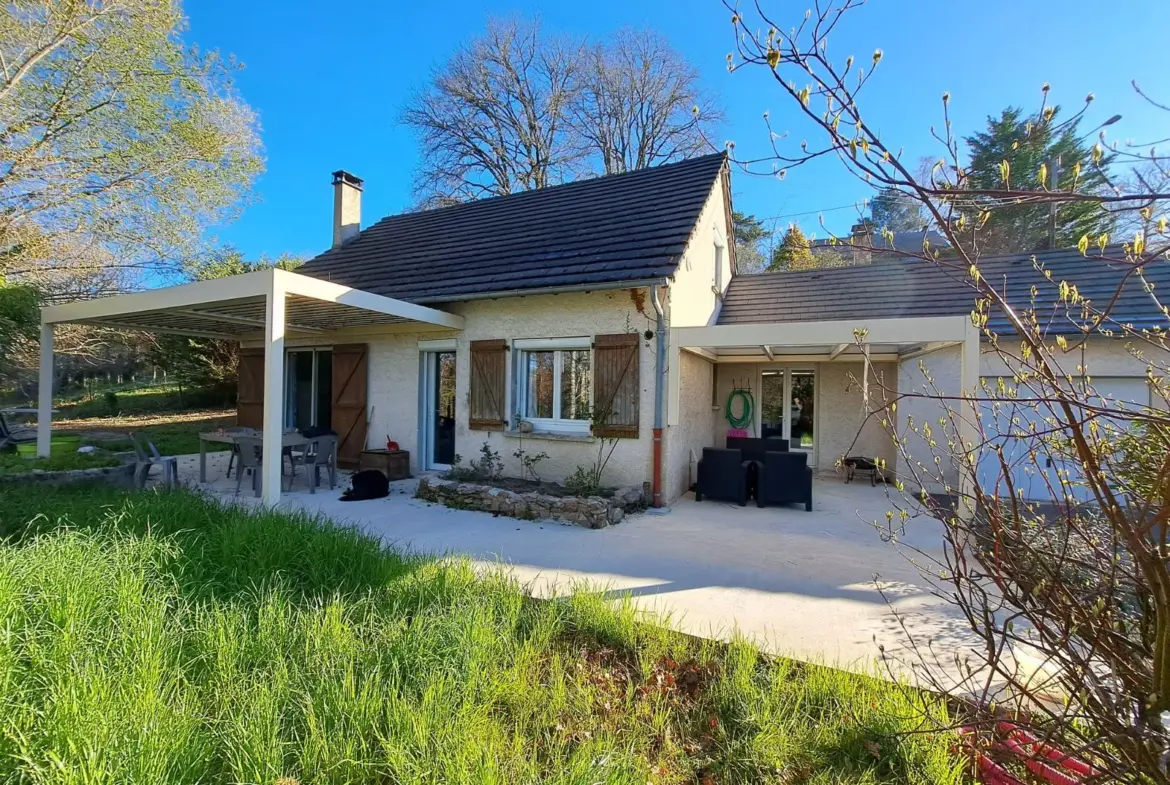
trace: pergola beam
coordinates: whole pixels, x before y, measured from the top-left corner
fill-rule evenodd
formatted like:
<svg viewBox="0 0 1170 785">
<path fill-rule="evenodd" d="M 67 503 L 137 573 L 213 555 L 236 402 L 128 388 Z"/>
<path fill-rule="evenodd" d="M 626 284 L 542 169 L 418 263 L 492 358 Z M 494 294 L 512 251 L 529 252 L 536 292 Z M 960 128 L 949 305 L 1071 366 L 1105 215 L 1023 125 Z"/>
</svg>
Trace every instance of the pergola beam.
<svg viewBox="0 0 1170 785">
<path fill-rule="evenodd" d="M 851 344 L 856 342 L 855 331 L 866 330 L 865 340 L 871 344 L 917 344 L 926 339 L 941 341 L 964 341 L 964 324 L 970 321 L 968 316 L 881 319 L 834 320 L 805 322 L 752 324 L 737 324 L 671 328 L 672 339 L 677 345 L 700 348 L 756 347 L 764 345 L 775 347 L 791 347 Z"/>
<path fill-rule="evenodd" d="M 464 321 L 462 316 L 379 295 L 330 282 L 295 274 L 282 270 L 273 270 L 275 275 L 288 295 L 297 295 L 327 302 L 331 302 L 406 319 L 457 329 L 463 329 Z"/>
<path fill-rule="evenodd" d="M 764 352 L 768 358 L 770 362 L 775 362 L 775 355 L 771 347 L 767 345 L 763 345 L 762 348 Z"/>
<path fill-rule="evenodd" d="M 265 320 L 222 313 L 215 311 L 191 309 L 179 309 L 172 312 L 199 318 L 202 318 L 261 329 L 265 328 Z M 288 322 L 285 326 L 290 330 L 314 333 L 327 332 L 322 328 Z"/>
<path fill-rule="evenodd" d="M 910 360 L 953 346 L 960 345 L 962 341 L 936 341 L 922 344 L 900 355 L 900 360 Z"/>
<path fill-rule="evenodd" d="M 197 337 L 224 340 L 237 340 L 240 336 L 230 333 L 224 333 L 205 330 L 182 328 L 161 327 L 114 321 L 104 319 L 91 325 L 95 326 L 126 330 Z"/>
<path fill-rule="evenodd" d="M 850 344 L 846 343 L 840 343 L 835 346 L 829 355 L 829 360 L 834 360 L 844 352 L 847 350 Z"/>
</svg>

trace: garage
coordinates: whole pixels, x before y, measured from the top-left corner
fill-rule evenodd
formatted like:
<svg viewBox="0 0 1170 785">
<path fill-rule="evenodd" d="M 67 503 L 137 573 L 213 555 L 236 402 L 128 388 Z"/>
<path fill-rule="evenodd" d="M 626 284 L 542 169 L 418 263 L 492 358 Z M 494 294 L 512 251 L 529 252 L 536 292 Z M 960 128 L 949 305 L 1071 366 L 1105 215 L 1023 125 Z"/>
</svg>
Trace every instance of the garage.
<svg viewBox="0 0 1170 785">
<path fill-rule="evenodd" d="M 1074 499 L 1087 500 L 1090 494 L 1081 482 L 1082 470 L 1078 464 L 1052 452 L 1034 434 L 1048 432 L 1055 415 L 1051 404 L 1040 400 L 1026 388 L 1021 388 L 1016 399 L 985 402 L 981 405 L 981 423 L 984 446 L 977 465 L 978 483 L 985 493 L 1007 498 L 1013 489 L 1023 499 L 1029 501 L 1051 501 L 1054 497 L 1053 489 L 1058 489 L 1058 473 L 1067 476 L 1071 483 L 1069 491 Z M 1149 386 L 1145 377 L 1093 377 L 1092 382 L 1095 394 L 1089 402 L 1116 411 L 1143 409 L 1151 405 Z M 1127 428 L 1127 422 L 1122 419 L 1105 418 L 1099 425 L 1103 428 Z M 1002 449 L 1003 461 L 999 460 L 997 447 Z"/>
</svg>

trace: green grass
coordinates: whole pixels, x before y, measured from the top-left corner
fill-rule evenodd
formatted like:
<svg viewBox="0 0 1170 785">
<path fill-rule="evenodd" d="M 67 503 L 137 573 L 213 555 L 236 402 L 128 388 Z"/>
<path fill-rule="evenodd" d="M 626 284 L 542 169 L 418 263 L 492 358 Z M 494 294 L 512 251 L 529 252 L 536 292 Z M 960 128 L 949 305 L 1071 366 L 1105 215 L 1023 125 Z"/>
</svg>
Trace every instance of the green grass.
<svg viewBox="0 0 1170 785">
<path fill-rule="evenodd" d="M 175 384 L 111 387 L 72 395 L 56 402 L 62 417 L 83 418 L 110 416 L 129 416 L 170 412 L 176 412 L 209 407 L 222 407 L 231 403 L 223 391 L 207 390 L 180 390 Z M 106 396 L 107 391 L 116 395 L 116 405 L 112 408 Z"/>
<path fill-rule="evenodd" d="M 37 499 L 0 489 L 0 627 L 0 782 L 111 783 L 275 782 L 285 776 L 307 783 L 799 783 L 952 783 L 963 776 L 946 737 L 916 732 L 920 696 L 889 684 L 824 668 L 767 660 L 749 645 L 701 642 L 642 623 L 634 613 L 589 594 L 546 603 L 531 600 L 504 577 L 478 577 L 467 564 L 403 558 L 356 532 L 305 517 L 222 507 L 190 494 L 129 494 L 96 488 L 65 490 Z"/>
<path fill-rule="evenodd" d="M 0 453 L 0 476 L 24 473 L 34 470 L 57 471 L 118 466 L 122 461 L 118 458 L 110 455 L 78 453 L 74 451 L 53 454 L 50 458 L 28 458 L 12 453 Z"/>
<path fill-rule="evenodd" d="M 199 434 L 235 424 L 234 415 L 196 419 L 165 421 L 154 424 L 138 424 L 123 420 L 89 422 L 85 421 L 75 421 L 67 424 L 67 429 L 61 432 L 101 433 L 101 437 L 85 436 L 84 442 L 109 450 L 124 451 L 132 449 L 128 434 L 132 432 L 146 440 L 154 442 L 162 455 L 181 455 L 199 453 Z M 207 452 L 226 451 L 229 445 L 212 442 L 207 445 Z"/>
</svg>

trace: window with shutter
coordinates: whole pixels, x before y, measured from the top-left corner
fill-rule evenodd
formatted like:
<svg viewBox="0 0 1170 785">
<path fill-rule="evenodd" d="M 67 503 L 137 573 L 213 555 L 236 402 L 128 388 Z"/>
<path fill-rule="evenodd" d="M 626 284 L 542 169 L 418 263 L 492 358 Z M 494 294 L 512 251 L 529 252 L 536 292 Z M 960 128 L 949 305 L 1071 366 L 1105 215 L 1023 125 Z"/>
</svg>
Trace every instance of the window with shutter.
<svg viewBox="0 0 1170 785">
<path fill-rule="evenodd" d="M 636 438 L 639 430 L 639 402 L 640 382 L 639 359 L 640 340 L 636 332 L 595 336 L 593 347 L 595 417 L 594 436 Z"/>
<path fill-rule="evenodd" d="M 506 362 L 507 342 L 503 339 L 471 341 L 470 348 L 471 371 L 470 375 L 469 430 L 503 430 L 507 421 L 506 406 Z"/>
</svg>

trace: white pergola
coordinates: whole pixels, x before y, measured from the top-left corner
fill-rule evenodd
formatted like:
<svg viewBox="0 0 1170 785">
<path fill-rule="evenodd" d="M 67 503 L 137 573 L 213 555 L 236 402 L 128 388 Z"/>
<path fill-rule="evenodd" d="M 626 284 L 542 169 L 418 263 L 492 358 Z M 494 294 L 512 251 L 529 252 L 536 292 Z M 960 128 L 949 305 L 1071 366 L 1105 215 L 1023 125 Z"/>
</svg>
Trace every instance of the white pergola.
<svg viewBox="0 0 1170 785">
<path fill-rule="evenodd" d="M 678 425 L 681 390 L 679 353 L 688 351 L 715 363 L 812 362 L 900 362 L 914 359 L 953 346 L 961 346 L 960 395 L 978 397 L 980 334 L 968 315 L 958 316 L 918 317 L 676 327 L 671 329 L 668 392 L 669 425 Z M 962 416 L 959 422 L 960 438 L 970 451 L 977 442 L 977 424 L 972 417 Z M 962 481 L 970 479 L 963 473 Z"/>
<path fill-rule="evenodd" d="M 56 306 L 42 308 L 37 453 L 49 457 L 53 387 L 53 342 L 55 325 L 69 323 L 220 339 L 261 341 L 265 349 L 263 435 L 265 455 L 280 455 L 282 438 L 285 337 L 325 336 L 395 324 L 412 323 L 459 330 L 464 326 L 461 316 L 279 269 L 268 269 L 241 275 Z M 265 504 L 277 504 L 281 491 L 281 461 L 264 461 L 262 473 L 262 493 Z"/>
</svg>

